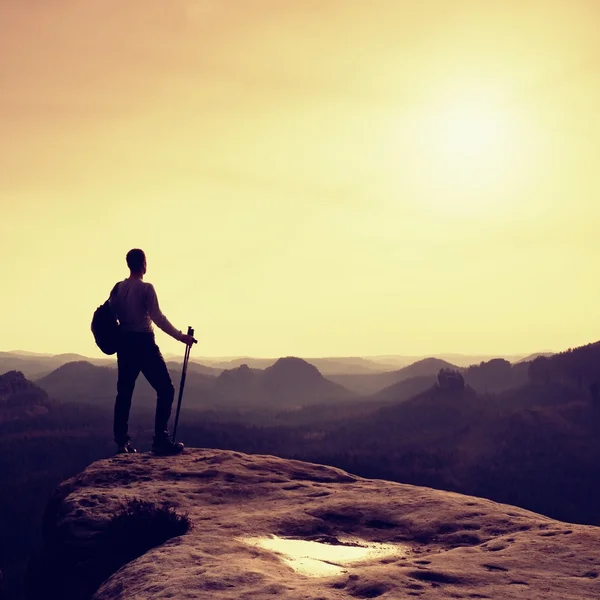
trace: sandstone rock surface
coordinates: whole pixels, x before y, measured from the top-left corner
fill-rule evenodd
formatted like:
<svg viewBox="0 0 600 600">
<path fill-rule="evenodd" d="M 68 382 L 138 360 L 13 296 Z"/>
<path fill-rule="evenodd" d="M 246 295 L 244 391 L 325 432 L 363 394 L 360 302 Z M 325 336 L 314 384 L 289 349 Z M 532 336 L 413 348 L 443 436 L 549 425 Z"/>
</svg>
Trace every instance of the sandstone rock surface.
<svg viewBox="0 0 600 600">
<path fill-rule="evenodd" d="M 207 449 L 189 449 L 179 457 L 155 457 L 149 454 L 123 455 L 96 462 L 79 475 L 61 485 L 47 512 L 45 532 L 46 549 L 40 561 L 54 557 L 53 571 L 72 581 L 86 577 L 86 568 L 102 530 L 124 502 L 136 498 L 162 505 L 166 502 L 192 519 L 193 531 L 153 548 L 104 580 L 93 596 L 95 600 L 184 598 L 262 600 L 267 598 L 324 600 L 348 598 L 415 598 L 568 599 L 576 600 L 600 598 L 600 528 L 562 523 L 521 509 L 478 498 L 380 480 L 366 480 L 335 468 L 273 457 Z M 350 564 L 341 563 L 335 575 L 311 576 L 295 570 L 276 552 L 246 542 L 261 536 L 315 541 L 328 544 L 333 552 L 328 563 L 337 566 L 335 555 L 336 543 L 345 543 L 398 545 L 399 554 L 373 557 Z M 52 598 L 54 581 L 37 581 Z M 77 591 L 61 591 L 61 598 L 77 597 Z"/>
</svg>

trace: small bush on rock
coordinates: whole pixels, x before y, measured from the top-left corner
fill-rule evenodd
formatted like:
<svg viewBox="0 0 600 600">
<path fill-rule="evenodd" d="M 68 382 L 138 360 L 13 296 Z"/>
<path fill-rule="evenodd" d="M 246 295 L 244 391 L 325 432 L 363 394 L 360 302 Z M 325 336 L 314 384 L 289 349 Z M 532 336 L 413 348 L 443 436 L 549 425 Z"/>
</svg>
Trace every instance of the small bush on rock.
<svg viewBox="0 0 600 600">
<path fill-rule="evenodd" d="M 103 536 L 104 550 L 110 558 L 113 572 L 118 570 L 122 566 L 144 554 L 149 550 L 164 543 L 172 538 L 183 535 L 192 529 L 192 523 L 187 514 L 179 514 L 174 508 L 167 506 L 161 506 L 135 498 L 124 505 L 121 511 L 110 520 Z"/>
<path fill-rule="evenodd" d="M 110 551 L 121 566 L 142 555 L 150 549 L 164 543 L 171 538 L 183 535 L 192 529 L 192 524 L 187 514 L 179 514 L 170 506 L 160 506 L 143 500 L 132 499 L 110 521 L 104 533 L 104 540 Z"/>
<path fill-rule="evenodd" d="M 57 535 L 55 545 L 49 545 L 43 555 L 35 556 L 31 563 L 28 576 L 29 584 L 28 598 L 61 598 L 61 600 L 90 600 L 101 584 L 126 564 L 139 557 L 152 548 L 160 545 L 174 537 L 182 535 L 191 530 L 192 524 L 187 514 L 179 514 L 173 508 L 166 505 L 161 506 L 134 498 L 123 505 L 107 524 L 105 529 L 95 537 L 89 539 L 87 544 L 71 546 L 63 543 L 61 538 Z"/>
</svg>

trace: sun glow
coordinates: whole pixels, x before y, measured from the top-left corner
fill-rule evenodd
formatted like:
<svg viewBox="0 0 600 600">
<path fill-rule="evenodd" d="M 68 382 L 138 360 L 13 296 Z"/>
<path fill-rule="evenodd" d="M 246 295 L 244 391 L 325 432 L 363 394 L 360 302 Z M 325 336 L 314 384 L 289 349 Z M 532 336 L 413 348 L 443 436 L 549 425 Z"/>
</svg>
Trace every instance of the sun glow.
<svg viewBox="0 0 600 600">
<path fill-rule="evenodd" d="M 434 130 L 429 134 L 436 139 L 434 143 L 438 148 L 441 158 L 452 168 L 478 168 L 495 169 L 510 153 L 516 137 L 509 116 L 501 110 L 475 104 L 458 106 L 451 106 L 433 120 Z"/>
<path fill-rule="evenodd" d="M 429 104 L 423 103 L 409 124 L 403 127 L 403 136 L 411 142 L 405 156 L 413 190 L 427 207 L 462 213 L 480 213 L 506 206 L 525 181 L 531 161 L 527 149 L 533 133 L 520 112 L 505 102 L 465 88 L 460 94 L 442 96 Z"/>
</svg>

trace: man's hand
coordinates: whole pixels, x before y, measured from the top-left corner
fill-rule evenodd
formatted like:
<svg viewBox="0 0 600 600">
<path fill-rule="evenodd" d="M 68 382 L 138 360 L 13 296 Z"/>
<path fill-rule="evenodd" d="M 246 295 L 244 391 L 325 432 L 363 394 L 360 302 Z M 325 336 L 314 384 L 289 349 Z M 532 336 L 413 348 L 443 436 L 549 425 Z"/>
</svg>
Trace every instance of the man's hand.
<svg viewBox="0 0 600 600">
<path fill-rule="evenodd" d="M 190 346 L 195 343 L 197 343 L 197 341 L 193 336 L 185 334 L 182 334 L 180 341 L 185 344 L 185 345 Z"/>
</svg>

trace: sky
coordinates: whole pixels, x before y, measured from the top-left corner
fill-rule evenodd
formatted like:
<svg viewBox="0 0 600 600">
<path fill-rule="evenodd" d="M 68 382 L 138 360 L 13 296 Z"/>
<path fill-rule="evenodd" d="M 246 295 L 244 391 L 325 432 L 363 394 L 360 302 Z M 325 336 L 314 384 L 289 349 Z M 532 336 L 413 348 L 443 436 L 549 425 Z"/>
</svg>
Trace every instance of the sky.
<svg viewBox="0 0 600 600">
<path fill-rule="evenodd" d="M 599 340 L 598 278 L 600 203 L 600 38 L 597 34 L 600 6 L 596 0 L 183 0 L 18 0 L 0 0 L 0 349 L 99 355 L 90 331 L 91 316 L 116 282 L 128 276 L 124 255 L 133 246 L 145 249 L 149 263 L 145 280 L 154 283 L 162 310 L 178 329 L 194 326 L 199 343 L 193 352 L 206 356 L 332 356 L 397 354 L 420 355 L 448 352 L 505 354 L 564 349 Z M 159 331 L 156 338 L 164 353 L 183 353 L 183 345 Z"/>
</svg>

